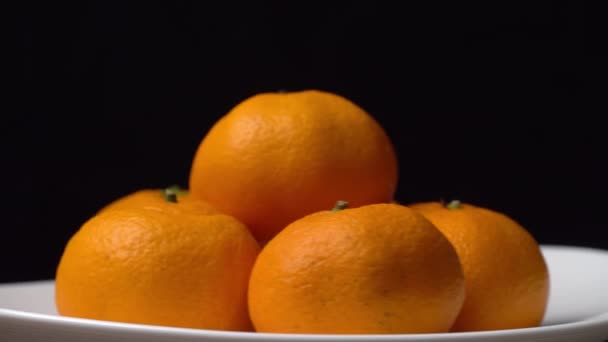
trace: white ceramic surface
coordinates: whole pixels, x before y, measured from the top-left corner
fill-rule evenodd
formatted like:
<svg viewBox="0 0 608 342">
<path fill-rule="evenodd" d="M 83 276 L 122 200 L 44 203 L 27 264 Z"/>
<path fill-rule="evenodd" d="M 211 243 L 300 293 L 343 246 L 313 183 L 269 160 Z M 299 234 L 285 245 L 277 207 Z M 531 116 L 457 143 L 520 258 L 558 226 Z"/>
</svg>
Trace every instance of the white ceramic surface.
<svg viewBox="0 0 608 342">
<path fill-rule="evenodd" d="M 563 246 L 541 246 L 549 267 L 551 279 L 551 291 L 548 309 L 543 326 L 536 328 L 465 333 L 384 335 L 301 335 L 228 332 L 173 328 L 79 319 L 57 316 L 54 306 L 52 281 L 0 284 L 0 342 L 56 341 L 69 342 L 83 341 L 98 342 L 136 341 L 207 342 L 215 341 L 236 342 L 302 342 L 383 341 L 398 342 L 431 341 L 435 342 L 448 341 L 582 341 L 602 342 L 608 341 L 608 251 L 587 248 Z"/>
</svg>

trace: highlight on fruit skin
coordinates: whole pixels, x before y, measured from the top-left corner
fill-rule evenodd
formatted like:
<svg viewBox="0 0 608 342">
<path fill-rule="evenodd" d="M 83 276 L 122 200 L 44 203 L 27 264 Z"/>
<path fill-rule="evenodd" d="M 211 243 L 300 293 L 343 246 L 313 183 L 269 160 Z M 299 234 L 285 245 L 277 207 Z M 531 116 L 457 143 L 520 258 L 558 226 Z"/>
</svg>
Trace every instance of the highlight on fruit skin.
<svg viewBox="0 0 608 342">
<path fill-rule="evenodd" d="M 216 214 L 221 212 L 208 202 L 191 197 L 188 190 L 184 189 L 177 185 L 172 185 L 161 189 L 153 188 L 141 189 L 118 198 L 107 204 L 98 210 L 97 214 L 106 212 L 111 210 L 137 208 L 160 211 L 167 211 L 176 213 L 183 212 L 200 215 Z"/>
<path fill-rule="evenodd" d="M 373 204 L 350 209 L 340 202 L 336 210 L 326 210 L 306 216 L 291 223 L 263 248 L 253 267 L 249 285 L 248 297 L 251 319 L 257 332 L 324 334 L 381 334 L 436 333 L 449 331 L 461 309 L 465 294 L 463 271 L 454 248 L 432 223 L 416 212 L 404 206 L 393 204 Z"/>
</svg>

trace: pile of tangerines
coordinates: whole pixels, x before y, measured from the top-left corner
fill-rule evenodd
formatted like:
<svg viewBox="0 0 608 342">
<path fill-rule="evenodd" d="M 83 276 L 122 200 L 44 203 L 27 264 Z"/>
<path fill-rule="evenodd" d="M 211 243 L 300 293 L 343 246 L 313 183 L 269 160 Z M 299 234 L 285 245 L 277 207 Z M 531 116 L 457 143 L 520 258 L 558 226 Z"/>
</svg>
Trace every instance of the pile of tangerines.
<svg viewBox="0 0 608 342">
<path fill-rule="evenodd" d="M 393 199 L 398 177 L 398 165 L 395 151 L 384 129 L 358 105 L 337 94 L 311 90 L 298 92 L 258 94 L 242 101 L 221 118 L 204 136 L 191 164 L 188 188 L 144 189 L 115 200 L 86 221 L 67 243 L 56 273 L 56 306 L 61 315 L 102 320 L 205 329 L 289 333 L 358 334 L 427 333 L 505 329 L 539 326 L 547 305 L 549 286 L 548 270 L 537 242 L 522 226 L 502 213 L 458 201 L 398 204 Z"/>
</svg>

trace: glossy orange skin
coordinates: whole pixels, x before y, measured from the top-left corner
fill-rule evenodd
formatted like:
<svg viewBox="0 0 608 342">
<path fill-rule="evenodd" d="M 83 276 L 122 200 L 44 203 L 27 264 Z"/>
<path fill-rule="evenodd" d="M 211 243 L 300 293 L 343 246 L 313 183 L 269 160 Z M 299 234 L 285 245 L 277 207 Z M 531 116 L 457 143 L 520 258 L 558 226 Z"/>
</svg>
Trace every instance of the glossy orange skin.
<svg viewBox="0 0 608 342">
<path fill-rule="evenodd" d="M 140 208 L 161 211 L 167 211 L 172 213 L 185 212 L 192 214 L 206 215 L 213 214 L 218 214 L 221 212 L 209 203 L 201 200 L 193 199 L 187 191 L 182 191 L 177 194 L 177 202 L 171 202 L 167 200 L 163 194 L 163 189 L 142 189 L 119 198 L 109 203 L 99 210 L 99 213 L 109 210 L 121 209 Z"/>
<path fill-rule="evenodd" d="M 247 308 L 247 286 L 252 265 L 259 252 L 259 246 L 243 224 L 228 215 L 176 215 L 155 210 L 137 209 L 115 209 L 95 216 L 86 222 L 70 240 L 64 251 L 56 273 L 56 306 L 59 314 L 72 317 L 178 327 L 247 331 L 252 329 Z"/>
<path fill-rule="evenodd" d="M 247 225 L 259 241 L 265 243 L 291 222 L 308 214 L 331 207 L 339 199 L 348 201 L 352 207 L 390 201 L 396 188 L 398 173 L 395 151 L 384 129 L 362 108 L 345 98 L 332 93 L 312 90 L 298 92 L 258 94 L 244 100 L 218 121 L 204 137 L 195 153 L 190 173 L 189 186 L 192 196 L 209 202 L 221 211 L 236 217 Z"/>
<path fill-rule="evenodd" d="M 501 213 L 469 204 L 461 204 L 459 209 L 449 209 L 437 202 L 412 204 L 410 207 L 424 215 L 440 229 L 455 247 L 464 268 L 466 292 L 465 302 L 452 331 L 475 331 L 535 327 L 541 324 L 547 306 L 550 284 L 548 270 L 539 246 L 530 233 L 523 227 L 512 219 Z"/>
<path fill-rule="evenodd" d="M 376 204 L 334 212 L 326 211 L 309 215 L 290 224 L 263 248 L 253 268 L 249 288 L 249 309 L 256 331 L 282 333 L 358 334 L 421 333 L 447 332 L 454 322 L 464 299 L 464 283 L 462 269 L 455 251 L 444 236 L 425 218 L 404 206 L 393 204 Z"/>
</svg>

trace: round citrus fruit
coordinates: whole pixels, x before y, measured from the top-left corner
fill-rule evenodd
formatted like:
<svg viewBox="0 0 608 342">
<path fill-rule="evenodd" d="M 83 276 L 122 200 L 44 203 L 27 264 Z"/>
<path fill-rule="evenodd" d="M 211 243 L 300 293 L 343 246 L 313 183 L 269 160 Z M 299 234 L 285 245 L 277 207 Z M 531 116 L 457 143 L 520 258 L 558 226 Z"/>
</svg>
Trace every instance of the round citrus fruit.
<svg viewBox="0 0 608 342">
<path fill-rule="evenodd" d="M 411 208 L 421 213 L 440 229 L 456 249 L 464 269 L 466 293 L 465 302 L 452 330 L 457 331 L 472 331 L 506 329 L 540 326 L 548 302 L 549 282 L 548 270 L 539 246 L 531 234 L 515 221 L 504 214 L 485 208 L 454 201 L 446 205 L 436 202 L 412 204 Z"/>
<path fill-rule="evenodd" d="M 237 105 L 215 124 L 202 140 L 195 154 L 190 172 L 189 187 L 193 197 L 208 201 L 221 211 L 236 217 L 247 225 L 259 241 L 265 243 L 289 223 L 308 214 L 330 207 L 339 199 L 347 200 L 353 207 L 374 203 L 391 201 L 397 182 L 397 162 L 393 147 L 385 131 L 366 111 L 346 98 L 332 93 L 314 90 L 295 92 L 258 94 L 248 98 Z"/>
<path fill-rule="evenodd" d="M 290 224 L 263 248 L 253 267 L 249 287 L 249 310 L 256 331 L 286 333 L 355 334 L 416 333 L 445 332 L 452 326 L 464 299 L 464 286 L 463 273 L 456 252 L 445 237 L 424 217 L 404 206 L 393 204 L 372 204 L 350 209 L 319 212 L 304 217 Z"/>
<path fill-rule="evenodd" d="M 174 185 L 163 189 L 145 189 L 139 190 L 119 198 L 106 205 L 97 212 L 100 213 L 108 210 L 123 209 L 138 208 L 161 211 L 167 211 L 173 213 L 184 212 L 203 215 L 216 214 L 220 213 L 217 209 L 207 202 L 201 200 L 193 199 L 186 190 L 180 188 L 179 186 Z"/>
<path fill-rule="evenodd" d="M 176 215 L 154 210 L 132 209 L 111 210 L 91 217 L 69 241 L 63 253 L 56 274 L 56 306 L 60 315 L 103 320 L 181 327 L 226 330 L 251 330 L 246 298 L 248 281 L 252 265 L 259 251 L 258 244 L 243 224 L 234 218 L 226 215 Z"/>
</svg>

